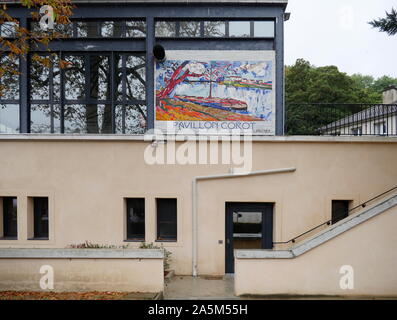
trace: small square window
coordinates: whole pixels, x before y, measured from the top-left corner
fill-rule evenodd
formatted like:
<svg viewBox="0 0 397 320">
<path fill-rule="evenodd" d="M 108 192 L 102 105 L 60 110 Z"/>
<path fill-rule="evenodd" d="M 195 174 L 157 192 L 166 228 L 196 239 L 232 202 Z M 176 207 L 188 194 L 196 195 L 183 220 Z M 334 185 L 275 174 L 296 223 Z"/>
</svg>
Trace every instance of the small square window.
<svg viewBox="0 0 397 320">
<path fill-rule="evenodd" d="M 341 220 L 346 218 L 349 214 L 349 210 L 350 200 L 332 200 L 332 224 L 334 224 Z"/>
</svg>

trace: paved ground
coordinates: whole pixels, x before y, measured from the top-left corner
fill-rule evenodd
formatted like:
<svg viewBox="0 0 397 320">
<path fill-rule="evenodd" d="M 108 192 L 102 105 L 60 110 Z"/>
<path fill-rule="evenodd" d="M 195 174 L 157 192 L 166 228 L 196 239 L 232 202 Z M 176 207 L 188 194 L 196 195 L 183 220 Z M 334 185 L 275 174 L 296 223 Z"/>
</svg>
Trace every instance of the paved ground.
<svg viewBox="0 0 397 320">
<path fill-rule="evenodd" d="M 239 299 L 234 294 L 234 279 L 232 276 L 220 277 L 202 277 L 180 276 L 174 276 L 171 280 L 167 281 L 164 293 L 164 299 L 190 299 L 194 300 L 205 299 Z"/>
<path fill-rule="evenodd" d="M 369 300 L 386 299 L 397 300 L 397 297 L 374 297 L 352 296 L 348 297 L 338 296 L 299 296 L 285 295 L 263 296 L 258 296 L 236 297 L 234 294 L 234 278 L 231 274 L 224 277 L 202 277 L 180 276 L 175 276 L 171 279 L 167 280 L 164 293 L 164 300 L 179 300 L 183 299 L 192 300 L 220 300 L 250 299 L 257 300 L 301 300 Z"/>
</svg>

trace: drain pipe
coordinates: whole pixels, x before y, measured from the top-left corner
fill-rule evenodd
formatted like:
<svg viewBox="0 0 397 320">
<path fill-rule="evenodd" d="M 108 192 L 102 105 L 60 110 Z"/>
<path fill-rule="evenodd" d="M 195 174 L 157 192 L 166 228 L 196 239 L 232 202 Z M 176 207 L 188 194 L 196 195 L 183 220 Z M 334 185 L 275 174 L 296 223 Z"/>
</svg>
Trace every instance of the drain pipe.
<svg viewBox="0 0 397 320">
<path fill-rule="evenodd" d="M 280 169 L 276 169 L 266 170 L 254 171 L 247 173 L 238 173 L 222 174 L 203 176 L 198 176 L 193 178 L 192 183 L 192 273 L 195 278 L 198 274 L 197 262 L 198 258 L 198 231 L 197 208 L 197 182 L 203 180 L 211 180 L 233 178 L 251 176 L 264 175 L 282 173 L 295 172 L 297 168 L 284 168 Z"/>
</svg>

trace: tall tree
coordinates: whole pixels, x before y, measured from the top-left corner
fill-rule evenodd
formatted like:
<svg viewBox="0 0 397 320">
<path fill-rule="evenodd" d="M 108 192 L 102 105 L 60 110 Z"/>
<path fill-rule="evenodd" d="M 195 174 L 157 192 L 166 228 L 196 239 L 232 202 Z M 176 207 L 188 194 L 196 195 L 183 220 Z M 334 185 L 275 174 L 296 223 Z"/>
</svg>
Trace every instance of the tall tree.
<svg viewBox="0 0 397 320">
<path fill-rule="evenodd" d="M 389 35 L 393 35 L 397 34 L 397 11 L 393 8 L 392 8 L 390 13 L 386 11 L 386 17 L 384 18 L 379 18 L 374 20 L 368 23 L 371 25 L 375 28 L 378 28 L 381 32 L 385 32 Z"/>
</svg>

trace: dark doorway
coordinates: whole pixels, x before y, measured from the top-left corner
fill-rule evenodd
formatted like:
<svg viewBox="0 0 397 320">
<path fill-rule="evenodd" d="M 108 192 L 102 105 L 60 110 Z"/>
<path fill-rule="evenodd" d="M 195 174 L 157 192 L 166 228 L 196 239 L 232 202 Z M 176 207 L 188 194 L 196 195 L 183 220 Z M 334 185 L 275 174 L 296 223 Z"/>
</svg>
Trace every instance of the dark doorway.
<svg viewBox="0 0 397 320">
<path fill-rule="evenodd" d="M 347 217 L 349 212 L 349 200 L 333 200 L 332 203 L 332 224 L 334 224 L 343 219 Z"/>
<path fill-rule="evenodd" d="M 225 254 L 225 273 L 234 273 L 234 249 L 272 249 L 273 245 L 273 203 L 257 203 L 227 202 L 226 207 Z"/>
</svg>

